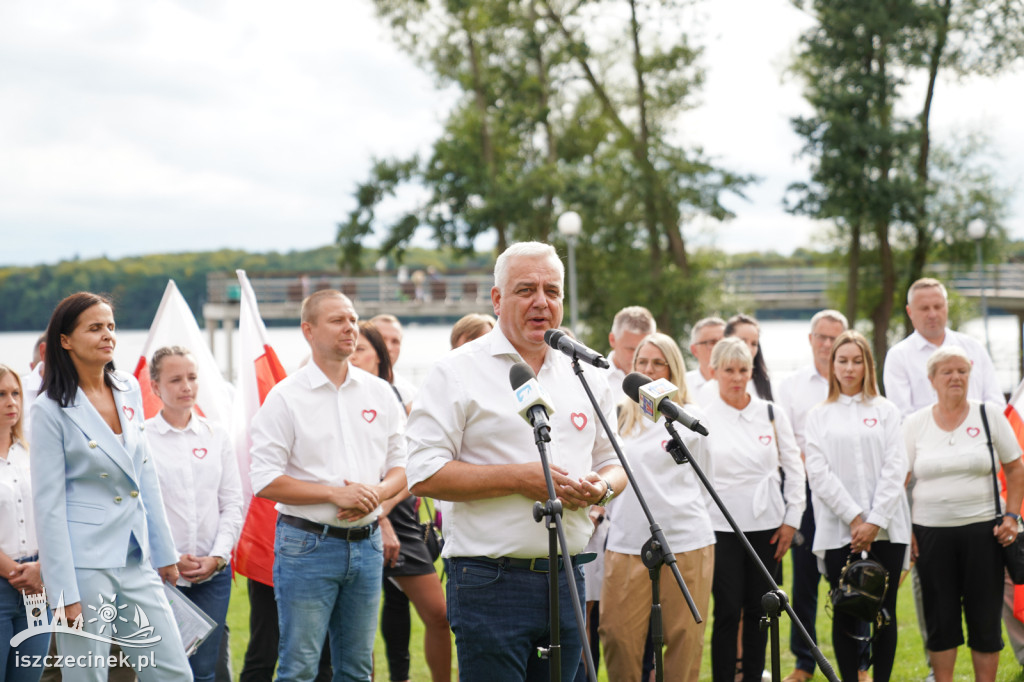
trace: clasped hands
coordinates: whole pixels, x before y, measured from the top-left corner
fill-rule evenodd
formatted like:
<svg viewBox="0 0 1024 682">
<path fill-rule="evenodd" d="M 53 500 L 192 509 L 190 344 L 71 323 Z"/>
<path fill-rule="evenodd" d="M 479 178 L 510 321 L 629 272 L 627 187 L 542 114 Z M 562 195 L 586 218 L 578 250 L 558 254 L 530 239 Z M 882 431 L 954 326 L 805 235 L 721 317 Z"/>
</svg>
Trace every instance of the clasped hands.
<svg viewBox="0 0 1024 682">
<path fill-rule="evenodd" d="M 605 496 L 606 484 L 596 472 L 590 472 L 583 477 L 575 479 L 569 476 L 567 470 L 557 465 L 551 464 L 550 466 L 555 492 L 564 509 L 574 511 L 597 503 Z M 549 499 L 544 473 L 540 462 L 523 465 L 520 493 L 531 499 L 543 502 Z"/>
</svg>

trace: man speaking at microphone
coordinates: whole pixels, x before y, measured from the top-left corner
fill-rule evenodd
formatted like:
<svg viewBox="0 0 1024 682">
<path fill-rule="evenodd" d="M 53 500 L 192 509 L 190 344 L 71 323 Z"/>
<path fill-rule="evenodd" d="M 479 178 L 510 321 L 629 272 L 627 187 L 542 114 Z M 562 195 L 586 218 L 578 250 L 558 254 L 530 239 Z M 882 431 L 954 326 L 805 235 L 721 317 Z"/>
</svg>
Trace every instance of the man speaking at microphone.
<svg viewBox="0 0 1024 682">
<path fill-rule="evenodd" d="M 409 448 L 407 478 L 413 494 L 453 501 L 452 510 L 446 518 L 444 554 L 448 571 L 448 615 L 456 641 L 460 678 L 495 682 L 549 679 L 548 662 L 538 657 L 536 650 L 549 644 L 548 569 L 560 572 L 559 602 L 562 680 L 571 681 L 579 664 L 582 649 L 562 562 L 549 567 L 547 528 L 533 519 L 533 503 L 547 499 L 547 488 L 532 429 L 517 412 L 509 379 L 511 367 L 519 361 L 529 365 L 550 397 L 548 449 L 555 489 L 564 508 L 563 521 L 571 557 L 571 571 L 582 598 L 583 582 L 579 556 L 593 529 L 586 507 L 607 500 L 625 487 L 626 477 L 568 358 L 545 346 L 544 332 L 558 327 L 562 320 L 564 268 L 552 246 L 526 241 L 510 247 L 497 258 L 491 297 L 498 324 L 491 332 L 447 354 L 435 366 L 415 400 L 407 429 Z M 601 370 L 584 373 L 609 424 L 614 421 L 613 399 Z"/>
</svg>

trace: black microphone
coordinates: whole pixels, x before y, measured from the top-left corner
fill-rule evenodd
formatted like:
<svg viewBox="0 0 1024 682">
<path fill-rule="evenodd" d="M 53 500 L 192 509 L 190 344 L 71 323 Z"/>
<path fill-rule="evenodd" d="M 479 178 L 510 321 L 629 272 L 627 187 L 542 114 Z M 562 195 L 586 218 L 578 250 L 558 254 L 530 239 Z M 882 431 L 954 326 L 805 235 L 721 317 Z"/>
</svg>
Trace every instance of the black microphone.
<svg viewBox="0 0 1024 682">
<path fill-rule="evenodd" d="M 535 428 L 539 425 L 547 427 L 549 414 L 555 411 L 551 399 L 540 385 L 533 370 L 526 363 L 518 362 L 511 367 L 509 375 L 510 382 L 515 395 L 517 413 Z"/>
<path fill-rule="evenodd" d="M 599 368 L 606 369 L 610 367 L 608 361 L 600 354 L 577 341 L 561 330 L 549 329 L 544 334 L 545 343 L 567 355 Z"/>
<path fill-rule="evenodd" d="M 632 372 L 623 379 L 623 390 L 629 398 L 638 403 L 648 417 L 655 418 L 658 411 L 667 419 L 678 422 L 687 428 L 703 436 L 707 436 L 708 432 L 698 419 L 687 413 L 683 408 L 666 397 L 665 385 L 672 386 L 666 379 L 655 382 L 645 375 L 637 372 Z"/>
</svg>

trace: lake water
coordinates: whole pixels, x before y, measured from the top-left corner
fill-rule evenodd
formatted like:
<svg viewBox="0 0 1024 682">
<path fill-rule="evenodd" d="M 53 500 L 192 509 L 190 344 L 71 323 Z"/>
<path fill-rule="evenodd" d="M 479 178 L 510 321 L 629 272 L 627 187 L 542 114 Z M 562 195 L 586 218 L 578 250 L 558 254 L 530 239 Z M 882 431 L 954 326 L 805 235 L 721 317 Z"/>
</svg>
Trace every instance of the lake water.
<svg viewBox="0 0 1024 682">
<path fill-rule="evenodd" d="M 808 328 L 806 321 L 771 321 L 762 322 L 761 342 L 773 381 L 780 380 L 799 367 L 811 363 L 811 353 L 807 338 Z M 406 325 L 402 353 L 396 370 L 415 384 L 422 382 L 435 360 L 449 349 L 449 325 L 416 325 Z M 1020 381 L 1018 366 L 1018 346 L 1020 335 L 1015 316 L 995 316 L 990 318 L 991 351 L 1003 392 L 1011 393 Z M 308 347 L 297 325 L 293 328 L 279 327 L 268 329 L 269 340 L 289 373 L 297 369 L 308 355 Z M 31 332 L 0 333 L 0 361 L 23 373 L 28 371 L 31 350 L 38 333 Z M 119 368 L 130 371 L 135 369 L 148 332 L 144 330 L 121 330 L 118 334 L 118 343 L 115 353 L 115 363 Z M 225 373 L 227 368 L 226 334 L 217 332 L 214 351 Z M 967 323 L 960 329 L 984 343 L 984 324 L 980 318 Z M 238 357 L 237 347 L 234 356 Z"/>
</svg>

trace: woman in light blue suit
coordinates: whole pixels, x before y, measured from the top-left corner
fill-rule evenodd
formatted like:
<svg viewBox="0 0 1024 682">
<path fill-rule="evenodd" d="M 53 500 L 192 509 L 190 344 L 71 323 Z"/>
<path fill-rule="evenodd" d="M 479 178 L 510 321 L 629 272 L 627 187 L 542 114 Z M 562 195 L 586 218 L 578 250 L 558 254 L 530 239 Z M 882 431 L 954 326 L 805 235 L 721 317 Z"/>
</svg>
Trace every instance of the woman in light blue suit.
<svg viewBox="0 0 1024 682">
<path fill-rule="evenodd" d="M 57 635 L 59 654 L 77 656 L 88 665 L 63 668 L 64 680 L 107 680 L 104 666 L 112 639 L 120 644 L 143 680 L 192 680 L 191 672 L 161 581 L 175 583 L 178 557 L 165 515 L 155 468 L 143 434 L 144 418 L 139 384 L 132 376 L 114 370 L 112 359 L 116 341 L 113 311 L 108 299 L 84 291 L 67 297 L 56 308 L 49 323 L 42 389 L 34 405 L 31 424 L 33 447 L 31 469 L 43 579 L 50 604 L 64 607 L 66 623 L 81 630 L 69 629 Z"/>
</svg>

